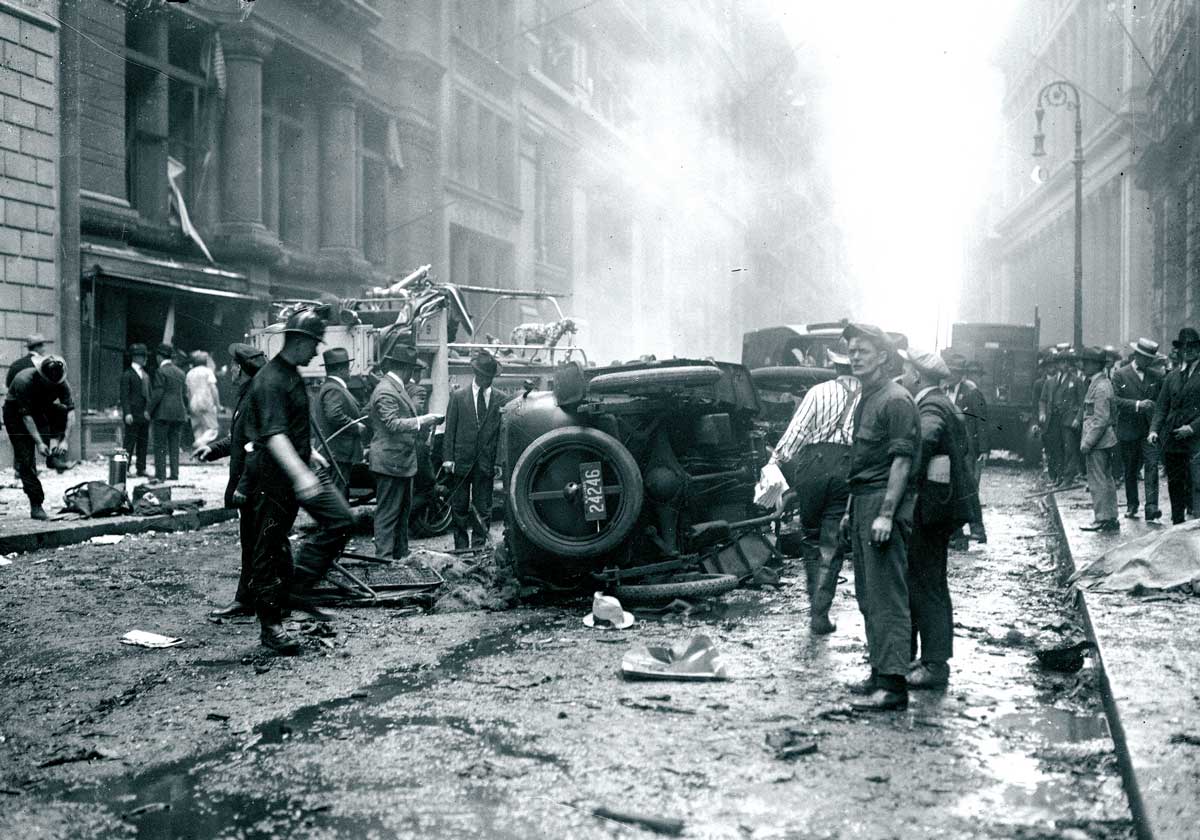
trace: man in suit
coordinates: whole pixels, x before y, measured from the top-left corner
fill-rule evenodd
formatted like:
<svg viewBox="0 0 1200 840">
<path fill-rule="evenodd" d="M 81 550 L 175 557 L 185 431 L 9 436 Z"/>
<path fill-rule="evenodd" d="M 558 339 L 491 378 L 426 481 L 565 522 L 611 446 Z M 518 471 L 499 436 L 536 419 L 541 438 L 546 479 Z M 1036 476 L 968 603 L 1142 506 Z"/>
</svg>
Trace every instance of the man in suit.
<svg viewBox="0 0 1200 840">
<path fill-rule="evenodd" d="M 441 417 L 431 414 L 419 414 L 405 384 L 424 366 L 413 346 L 396 344 L 381 361 L 386 373 L 371 395 L 368 411 L 373 432 L 369 453 L 370 467 L 376 482 L 376 506 L 374 533 L 376 557 L 402 559 L 409 553 L 408 539 L 413 479 L 417 469 L 418 434 L 440 422 Z"/>
<path fill-rule="evenodd" d="M 447 409 L 446 428 L 443 444 L 443 466 L 453 477 L 454 484 L 450 502 L 452 510 L 455 549 L 464 549 L 487 542 L 493 496 L 493 484 L 500 423 L 500 409 L 507 401 L 506 397 L 495 392 L 492 386 L 500 368 L 497 361 L 488 351 L 480 351 L 470 362 L 475 376 L 470 388 L 460 389 L 451 395 Z"/>
<path fill-rule="evenodd" d="M 1061 487 L 1071 484 L 1077 479 L 1080 472 L 1079 457 L 1080 417 L 1083 401 L 1083 388 L 1076 365 L 1075 353 L 1069 347 L 1057 348 L 1057 370 L 1048 381 L 1043 391 L 1042 403 L 1039 409 L 1039 418 L 1047 434 L 1054 438 L 1052 445 L 1060 460 L 1056 475 L 1052 472 L 1051 476 Z M 1048 461 L 1052 450 L 1047 448 Z"/>
<path fill-rule="evenodd" d="M 229 617 L 254 614 L 254 605 L 249 586 L 254 544 L 257 534 L 252 510 L 247 503 L 253 492 L 253 468 L 247 468 L 248 454 L 244 448 L 248 441 L 244 408 L 253 378 L 267 361 L 264 353 L 251 345 L 236 343 L 229 346 L 229 353 L 236 363 L 238 372 L 235 381 L 238 391 L 229 434 L 211 444 L 199 446 L 192 455 L 198 460 L 213 461 L 229 456 L 229 475 L 224 497 L 225 507 L 239 510 L 239 533 L 241 549 L 241 568 L 234 600 L 228 605 L 211 611 L 210 615 L 217 617 Z"/>
<path fill-rule="evenodd" d="M 130 366 L 122 372 L 120 383 L 120 402 L 124 423 L 124 447 L 136 466 L 136 476 L 146 476 L 147 454 L 150 426 L 150 377 L 146 370 L 148 354 L 146 346 L 140 342 L 129 346 Z"/>
<path fill-rule="evenodd" d="M 1185 520 L 1187 511 L 1197 509 L 1197 489 L 1200 485 L 1200 447 L 1197 443 L 1197 425 L 1200 421 L 1200 377 L 1196 373 L 1200 357 L 1200 334 L 1194 328 L 1184 327 L 1173 344 L 1181 353 L 1180 366 L 1167 375 L 1160 390 L 1147 441 L 1153 445 L 1161 445 L 1171 505 L 1172 522 L 1177 525 Z"/>
<path fill-rule="evenodd" d="M 1110 466 L 1118 442 L 1114 427 L 1116 420 L 1113 403 L 1114 389 L 1105 367 L 1108 356 L 1102 347 L 1090 347 L 1081 349 L 1077 354 L 1087 386 L 1082 413 L 1080 453 L 1087 460 L 1087 482 L 1094 509 L 1093 523 L 1081 526 L 1082 531 L 1119 532 L 1116 508 L 1116 487 Z"/>
<path fill-rule="evenodd" d="M 983 520 L 981 508 L 978 504 L 978 493 L 984 465 L 990 451 L 988 432 L 988 404 L 982 391 L 972 379 L 967 378 L 968 374 L 980 375 L 983 369 L 977 362 L 970 362 L 959 353 L 943 354 L 949 374 L 942 387 L 952 403 L 959 411 L 967 433 L 968 458 L 975 487 L 976 508 L 969 524 L 970 537 L 981 543 L 987 543 L 987 535 Z M 967 545 L 965 538 L 955 535 L 953 544 L 955 548 L 965 549 Z"/>
<path fill-rule="evenodd" d="M 174 349 L 170 344 L 159 344 L 156 353 L 159 363 L 151 391 L 149 411 L 153 427 L 156 478 L 160 481 L 179 479 L 179 454 L 183 427 L 188 421 L 188 405 L 185 373 L 173 362 Z M 169 477 L 167 472 L 168 457 L 170 466 Z"/>
<path fill-rule="evenodd" d="M 322 440 L 322 448 L 331 464 L 332 483 L 344 497 L 349 498 L 349 484 L 352 466 L 362 461 L 362 437 L 366 430 L 360 419 L 362 415 L 361 407 L 349 388 L 350 365 L 353 360 L 345 348 L 335 347 L 323 352 L 326 378 L 319 392 L 316 424 Z"/>
<path fill-rule="evenodd" d="M 1133 344 L 1134 358 L 1130 364 L 1112 369 L 1110 376 L 1114 389 L 1114 403 L 1117 415 L 1116 432 L 1123 474 L 1127 507 L 1126 518 L 1136 518 L 1139 510 L 1138 473 L 1144 474 L 1146 504 L 1145 521 L 1155 521 L 1161 517 L 1158 501 L 1158 449 L 1147 442 L 1155 404 L 1162 385 L 1162 378 L 1155 370 L 1158 357 L 1159 343 L 1146 338 L 1140 338 Z"/>
</svg>

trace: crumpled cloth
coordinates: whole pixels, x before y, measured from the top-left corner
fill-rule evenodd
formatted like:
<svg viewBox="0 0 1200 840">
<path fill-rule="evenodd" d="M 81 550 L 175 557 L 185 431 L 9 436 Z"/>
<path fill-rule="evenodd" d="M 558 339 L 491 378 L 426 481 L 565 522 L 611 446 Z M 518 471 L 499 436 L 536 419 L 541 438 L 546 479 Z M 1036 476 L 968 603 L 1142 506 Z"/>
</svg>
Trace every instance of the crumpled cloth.
<svg viewBox="0 0 1200 840">
<path fill-rule="evenodd" d="M 1200 592 L 1200 520 L 1192 520 L 1159 532 L 1152 533 L 1113 548 L 1073 575 L 1070 581 L 1083 588 L 1099 591 L 1120 592 L 1151 590 L 1160 591 L 1191 588 L 1193 592 Z"/>
<path fill-rule="evenodd" d="M 729 678 L 726 668 L 711 639 L 704 635 L 697 635 L 685 643 L 679 643 L 669 648 L 640 645 L 628 651 L 623 657 L 621 667 L 622 674 L 628 679 L 697 681 L 702 680 L 724 680 Z"/>
<path fill-rule="evenodd" d="M 781 503 L 783 495 L 790 488 L 777 463 L 771 462 L 762 468 L 759 479 L 755 487 L 754 504 L 763 508 L 777 508 Z"/>
</svg>

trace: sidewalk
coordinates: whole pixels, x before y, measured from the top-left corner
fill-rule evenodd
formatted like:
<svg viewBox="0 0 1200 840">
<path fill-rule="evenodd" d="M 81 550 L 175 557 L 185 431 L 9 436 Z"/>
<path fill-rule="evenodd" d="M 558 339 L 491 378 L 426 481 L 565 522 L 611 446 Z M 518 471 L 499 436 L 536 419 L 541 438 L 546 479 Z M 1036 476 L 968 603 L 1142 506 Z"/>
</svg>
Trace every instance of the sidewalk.
<svg viewBox="0 0 1200 840">
<path fill-rule="evenodd" d="M 1195 838 L 1200 824 L 1200 643 L 1200 598 L 1159 593 L 1146 596 L 1082 591 L 1081 602 L 1105 680 L 1106 708 L 1140 838 Z M 1068 564 L 1073 570 L 1084 566 L 1113 547 L 1153 531 L 1165 531 L 1169 525 L 1148 525 L 1141 519 L 1121 519 L 1121 534 L 1097 534 L 1078 530 L 1093 519 L 1089 495 L 1081 489 L 1047 498 L 1052 515 L 1059 518 L 1069 550 Z"/>
<path fill-rule="evenodd" d="M 6 470 L 0 485 L 0 555 L 82 542 L 95 535 L 129 533 L 150 530 L 187 530 L 234 518 L 235 512 L 223 508 L 223 495 L 228 473 L 227 463 L 197 464 L 187 459 L 181 461 L 180 481 L 165 483 L 172 488 L 174 500 L 199 500 L 203 502 L 198 514 L 153 517 L 117 516 L 92 519 L 70 518 L 42 522 L 30 519 L 28 501 L 11 470 Z M 43 468 L 39 473 L 46 495 L 45 509 L 53 518 L 63 506 L 63 495 L 66 490 L 83 482 L 97 480 L 106 481 L 108 476 L 107 458 L 83 462 L 62 474 Z M 147 478 L 131 478 L 125 488 L 131 494 L 134 487 L 151 480 Z"/>
</svg>

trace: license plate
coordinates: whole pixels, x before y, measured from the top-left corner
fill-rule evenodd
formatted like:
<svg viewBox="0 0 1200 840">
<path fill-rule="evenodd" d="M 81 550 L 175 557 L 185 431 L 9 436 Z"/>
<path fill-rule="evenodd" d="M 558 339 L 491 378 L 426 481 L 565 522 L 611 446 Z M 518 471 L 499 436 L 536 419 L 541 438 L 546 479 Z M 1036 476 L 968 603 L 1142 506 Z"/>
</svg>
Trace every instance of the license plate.
<svg viewBox="0 0 1200 840">
<path fill-rule="evenodd" d="M 590 522 L 603 520 L 607 518 L 606 502 L 604 493 L 601 463 L 583 463 L 580 467 L 581 480 L 583 489 L 583 499 L 585 520 Z"/>
</svg>

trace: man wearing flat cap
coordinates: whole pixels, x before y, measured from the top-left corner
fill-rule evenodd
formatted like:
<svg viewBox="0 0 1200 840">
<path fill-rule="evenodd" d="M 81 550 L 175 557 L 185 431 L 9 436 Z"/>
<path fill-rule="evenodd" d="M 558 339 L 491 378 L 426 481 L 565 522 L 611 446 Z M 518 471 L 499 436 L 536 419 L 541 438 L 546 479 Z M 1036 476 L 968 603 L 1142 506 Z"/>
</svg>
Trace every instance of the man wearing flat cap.
<svg viewBox="0 0 1200 840">
<path fill-rule="evenodd" d="M 326 457 L 330 461 L 332 483 L 344 497 L 349 498 L 349 485 L 352 467 L 363 460 L 362 438 L 367 428 L 362 424 L 363 410 L 349 388 L 350 366 L 353 359 L 345 348 L 335 347 L 323 352 L 326 376 L 319 392 L 316 423 Z"/>
<path fill-rule="evenodd" d="M 953 614 L 947 574 L 947 556 L 951 536 L 970 520 L 978 507 L 965 425 L 962 414 L 942 388 L 953 374 L 941 356 L 912 350 L 900 353 L 905 362 L 901 382 L 916 401 L 920 419 L 921 451 L 917 482 L 917 501 L 908 553 L 908 580 L 912 630 L 912 657 L 918 664 L 908 673 L 907 682 L 911 689 L 936 689 L 946 687 L 949 676 L 949 661 L 953 652 Z"/>
<path fill-rule="evenodd" d="M 1156 401 L 1162 386 L 1162 376 L 1157 372 L 1159 344 L 1149 338 L 1140 338 L 1131 346 L 1134 352 L 1131 363 L 1112 370 L 1110 376 L 1114 390 L 1113 402 L 1116 412 L 1116 433 L 1125 489 L 1126 517 L 1135 518 L 1139 511 L 1139 478 L 1144 479 L 1146 503 L 1144 519 L 1148 522 L 1158 520 L 1161 516 L 1158 497 L 1159 485 L 1159 461 L 1157 448 L 1147 442 Z"/>
<path fill-rule="evenodd" d="M 197 460 L 214 461 L 229 456 L 229 475 L 224 496 L 225 507 L 238 509 L 241 553 L 241 567 L 234 600 L 229 604 L 210 612 L 215 618 L 254 614 L 254 604 L 249 585 L 254 544 L 257 533 L 253 513 L 247 502 L 253 493 L 254 471 L 253 458 L 246 452 L 247 436 L 245 411 L 246 399 L 254 377 L 267 361 L 264 352 L 248 344 L 235 343 L 229 346 L 229 353 L 237 367 L 235 382 L 238 392 L 228 435 L 207 445 L 201 445 L 194 450 L 193 455 Z"/>
<path fill-rule="evenodd" d="M 124 422 L 124 432 L 123 443 L 131 461 L 136 465 L 136 476 L 145 476 L 150 429 L 150 377 L 146 369 L 148 354 L 146 344 L 134 343 L 129 348 L 130 366 L 122 371 L 120 382 L 120 404 Z"/>
<path fill-rule="evenodd" d="M 1120 531 L 1116 508 L 1116 489 L 1111 467 L 1117 442 L 1113 401 L 1113 385 L 1106 372 L 1107 355 L 1102 347 L 1083 348 L 1077 355 L 1087 387 L 1082 414 L 1080 453 L 1086 459 L 1088 490 L 1093 502 L 1094 518 L 1092 523 L 1082 526 L 1080 530 L 1110 532 Z"/>
<path fill-rule="evenodd" d="M 158 480 L 179 480 L 179 455 L 182 431 L 188 420 L 188 399 L 185 373 L 174 363 L 175 350 L 171 345 L 163 343 L 157 348 L 158 368 L 153 378 L 149 409 L 152 421 L 155 473 Z"/>
<path fill-rule="evenodd" d="M 461 388 L 451 394 L 447 410 L 445 433 L 443 440 L 443 466 L 452 477 L 451 505 L 455 549 L 463 549 L 486 543 L 492 508 L 494 475 L 500 424 L 500 410 L 508 399 L 493 389 L 493 383 L 500 370 L 499 362 L 489 353 L 481 350 L 470 360 L 474 378 L 469 388 Z"/>
<path fill-rule="evenodd" d="M 1196 376 L 1200 355 L 1200 333 L 1190 327 L 1183 327 L 1173 345 L 1180 355 L 1180 365 L 1165 377 L 1156 403 L 1148 437 L 1148 443 L 1161 446 L 1168 487 L 1173 525 L 1185 521 L 1187 512 L 1200 509 L 1200 459 L 1200 446 L 1197 442 L 1197 434 L 1200 430 L 1200 376 Z"/>
<path fill-rule="evenodd" d="M 374 525 L 375 556 L 382 558 L 401 559 L 409 554 L 409 519 L 412 503 L 413 481 L 418 461 L 418 436 L 439 423 L 442 417 L 432 414 L 421 414 L 406 385 L 425 365 L 414 346 L 396 343 L 381 361 L 386 372 L 372 393 L 368 408 L 372 431 L 369 455 L 370 469 L 376 481 L 376 507 Z"/>
<path fill-rule="evenodd" d="M 894 352 L 889 337 L 877 327 L 853 323 L 844 330 L 852 371 L 862 384 L 862 394 L 854 413 L 854 429 L 848 482 L 851 496 L 843 522 L 852 546 L 856 594 L 865 621 L 871 676 L 851 691 L 862 696 L 852 705 L 866 711 L 889 711 L 908 707 L 907 677 L 910 663 L 911 625 L 907 577 L 907 552 L 915 505 L 917 472 L 913 465 L 920 455 L 920 429 L 917 407 L 910 392 L 889 378 L 888 371 Z"/>
</svg>

